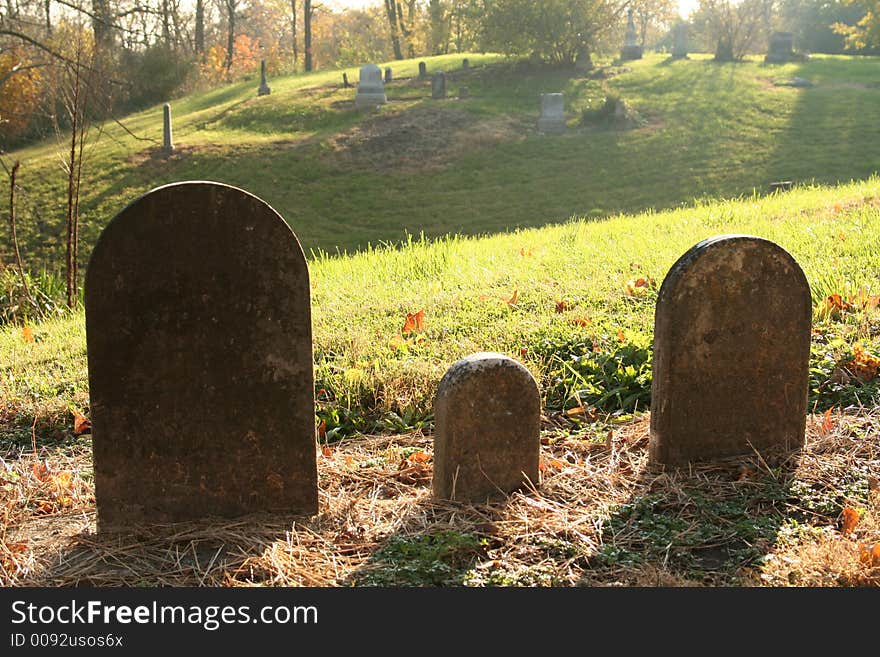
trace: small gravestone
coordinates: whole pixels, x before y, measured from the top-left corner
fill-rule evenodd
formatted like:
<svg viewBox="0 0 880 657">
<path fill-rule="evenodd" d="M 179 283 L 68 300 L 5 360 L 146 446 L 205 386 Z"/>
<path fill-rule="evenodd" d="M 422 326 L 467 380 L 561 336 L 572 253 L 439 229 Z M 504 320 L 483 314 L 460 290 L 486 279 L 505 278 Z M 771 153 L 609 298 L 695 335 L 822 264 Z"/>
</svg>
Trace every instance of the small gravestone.
<svg viewBox="0 0 880 657">
<path fill-rule="evenodd" d="M 317 498 L 310 291 L 307 264 L 297 238 L 281 217 L 267 203 L 239 189 L 211 182 L 185 182 L 157 188 L 126 207 L 104 229 L 92 253 L 85 281 L 86 331 L 98 525 L 102 530 L 144 523 L 164 523 L 216 516 L 233 517 L 252 513 L 315 514 Z"/>
<path fill-rule="evenodd" d="M 419 78 L 423 78 L 427 77 L 427 69 L 426 64 L 424 61 L 420 61 L 418 65 L 419 71 Z"/>
<path fill-rule="evenodd" d="M 578 51 L 576 58 L 575 65 L 576 70 L 581 73 L 585 73 L 590 71 L 594 68 L 590 50 L 585 48 Z"/>
<path fill-rule="evenodd" d="M 470 66 L 469 58 L 464 58 L 462 61 L 462 68 L 463 70 L 467 70 L 471 67 Z"/>
<path fill-rule="evenodd" d="M 757 452 L 763 454 L 800 447 L 804 442 L 811 326 L 811 293 L 803 272 L 791 255 L 771 241 L 746 235 L 725 235 L 702 241 L 682 256 L 671 268 L 658 293 L 655 314 L 653 376 L 651 410 L 650 458 L 653 463 L 676 466 Z"/>
<path fill-rule="evenodd" d="M 258 91 L 258 96 L 268 95 L 272 92 L 268 84 L 266 66 L 266 62 L 263 58 L 261 61 L 261 80 L 260 85 Z"/>
<path fill-rule="evenodd" d="M 518 489 L 530 482 L 537 484 L 540 443 L 540 397 L 537 384 L 527 369 L 513 359 L 497 353 L 477 353 L 460 360 L 451 366 L 439 384 L 435 404 L 435 436 L 433 489 L 436 498 L 464 501 L 483 501 Z"/>
<path fill-rule="evenodd" d="M 564 112 L 564 95 L 561 93 L 547 93 L 541 95 L 541 112 L 537 124 L 537 128 L 539 132 L 548 133 L 559 133 L 564 132 L 566 126 Z"/>
<path fill-rule="evenodd" d="M 440 71 L 435 73 L 432 80 L 432 99 L 441 99 L 446 98 L 446 77 L 444 72 Z"/>
<path fill-rule="evenodd" d="M 687 37 L 687 24 L 683 22 L 680 22 L 675 25 L 673 32 L 673 47 L 671 55 L 673 59 L 682 59 L 687 58 L 688 54 Z"/>
<path fill-rule="evenodd" d="M 359 109 L 368 108 L 374 108 L 387 102 L 382 76 L 382 71 L 379 66 L 371 64 L 363 66 L 360 70 L 360 75 L 355 102 L 355 107 Z"/>
<path fill-rule="evenodd" d="M 624 46 L 621 51 L 621 60 L 625 61 L 630 60 L 641 59 L 643 54 L 642 48 L 639 44 L 633 17 L 633 9 L 630 7 L 628 11 L 628 19 L 625 34 L 625 41 Z"/>
<path fill-rule="evenodd" d="M 791 61 L 796 58 L 793 47 L 794 39 L 793 33 L 789 32 L 773 32 L 770 37 L 769 42 L 768 52 L 764 59 L 765 63 L 783 63 Z"/>
<path fill-rule="evenodd" d="M 792 189 L 794 184 L 793 181 L 777 181 L 769 183 L 768 189 L 770 192 L 783 191 L 788 191 Z"/>
<path fill-rule="evenodd" d="M 163 150 L 166 153 L 171 153 L 173 150 L 172 125 L 171 112 L 171 107 L 169 103 L 165 103 L 163 106 Z"/>
<path fill-rule="evenodd" d="M 388 83 L 392 82 L 392 68 L 390 67 L 386 67 L 384 71 L 384 83 Z"/>
<path fill-rule="evenodd" d="M 465 99 L 469 98 L 469 88 L 466 86 L 461 86 L 459 89 L 459 98 L 461 99 Z"/>
<path fill-rule="evenodd" d="M 343 72 L 342 76 L 343 82 L 343 87 L 346 88 L 350 88 L 351 86 L 350 81 L 349 83 L 348 77 L 346 72 Z"/>
</svg>

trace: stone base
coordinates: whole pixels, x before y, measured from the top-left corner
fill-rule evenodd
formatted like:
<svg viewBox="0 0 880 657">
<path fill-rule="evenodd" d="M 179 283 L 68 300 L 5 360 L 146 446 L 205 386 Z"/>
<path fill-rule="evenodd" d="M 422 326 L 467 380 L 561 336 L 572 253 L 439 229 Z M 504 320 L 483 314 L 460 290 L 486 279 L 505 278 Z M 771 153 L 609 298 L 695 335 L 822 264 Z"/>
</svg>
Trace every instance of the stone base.
<svg viewBox="0 0 880 657">
<path fill-rule="evenodd" d="M 387 99 L 385 93 L 358 93 L 355 98 L 355 107 L 358 109 L 362 109 L 373 108 L 377 106 L 387 104 Z"/>
<path fill-rule="evenodd" d="M 673 51 L 671 54 L 672 59 L 688 59 L 688 53 L 685 51 Z"/>
<path fill-rule="evenodd" d="M 564 119 L 548 118 L 539 118 L 537 124 L 538 131 L 544 133 L 561 133 L 565 131 L 566 127 Z"/>
<path fill-rule="evenodd" d="M 620 59 L 626 61 L 630 60 L 641 59 L 643 55 L 643 51 L 641 47 L 636 45 L 637 46 L 624 46 L 621 51 Z"/>
<path fill-rule="evenodd" d="M 271 92 L 271 88 L 267 85 L 261 85 L 258 90 L 258 96 L 260 96 L 269 95 Z"/>
</svg>

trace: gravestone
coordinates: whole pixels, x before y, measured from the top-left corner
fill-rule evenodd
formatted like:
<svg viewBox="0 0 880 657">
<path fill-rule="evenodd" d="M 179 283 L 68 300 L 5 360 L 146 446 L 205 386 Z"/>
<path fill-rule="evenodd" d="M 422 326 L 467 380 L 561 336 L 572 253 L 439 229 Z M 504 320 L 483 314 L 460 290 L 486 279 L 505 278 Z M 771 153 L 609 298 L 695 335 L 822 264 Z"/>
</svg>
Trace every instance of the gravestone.
<svg viewBox="0 0 880 657">
<path fill-rule="evenodd" d="M 266 67 L 266 63 L 264 59 L 261 62 L 261 80 L 260 85 L 258 91 L 258 96 L 268 95 L 272 92 L 268 84 Z"/>
<path fill-rule="evenodd" d="M 687 24 L 683 22 L 680 22 L 675 25 L 673 32 L 673 47 L 671 55 L 673 59 L 680 59 L 687 58 L 688 54 L 687 39 Z"/>
<path fill-rule="evenodd" d="M 621 51 L 621 60 L 625 61 L 630 60 L 641 59 L 643 54 L 642 48 L 639 44 L 633 17 L 633 9 L 630 7 L 628 11 L 628 19 L 625 34 L 625 41 L 624 46 Z"/>
<path fill-rule="evenodd" d="M 172 126 L 171 111 L 171 107 L 169 103 L 165 103 L 163 106 L 163 151 L 170 154 L 173 150 Z"/>
<path fill-rule="evenodd" d="M 537 484 L 540 443 L 540 397 L 537 384 L 527 369 L 513 359 L 500 354 L 487 352 L 473 354 L 453 364 L 440 381 L 435 402 L 435 434 L 433 491 L 436 498 L 463 501 L 483 501 L 520 488 L 528 482 Z"/>
<path fill-rule="evenodd" d="M 765 63 L 783 63 L 791 61 L 795 59 L 795 55 L 793 47 L 794 37 L 793 33 L 789 32 L 773 32 L 770 37 L 769 42 L 768 52 L 764 59 Z"/>
<path fill-rule="evenodd" d="M 441 99 L 446 98 L 446 77 L 444 72 L 440 71 L 435 73 L 432 80 L 432 99 Z"/>
<path fill-rule="evenodd" d="M 387 99 L 384 92 L 384 86 L 382 76 L 382 71 L 377 65 L 371 64 L 363 66 L 360 70 L 360 75 L 355 102 L 355 107 L 359 109 L 368 108 L 374 108 L 387 102 Z"/>
<path fill-rule="evenodd" d="M 157 188 L 123 209 L 104 229 L 92 253 L 85 281 L 86 327 L 97 511 L 100 529 L 198 519 L 211 516 L 233 517 L 254 512 L 315 514 L 317 498 L 310 293 L 307 264 L 298 240 L 284 220 L 266 203 L 242 190 L 211 182 L 184 182 Z"/>
<path fill-rule="evenodd" d="M 594 66 L 592 60 L 590 49 L 583 48 L 578 51 L 576 58 L 575 65 L 576 70 L 581 73 L 585 73 L 591 71 Z"/>
<path fill-rule="evenodd" d="M 350 88 L 351 85 L 348 79 L 347 73 L 343 71 L 342 75 L 343 83 L 343 87 L 346 88 Z"/>
<path fill-rule="evenodd" d="M 384 82 L 389 84 L 392 80 L 392 68 L 390 67 L 386 67 L 384 73 Z"/>
<path fill-rule="evenodd" d="M 670 269 L 658 294 L 655 313 L 653 375 L 651 410 L 650 459 L 655 463 L 676 466 L 757 452 L 763 454 L 800 447 L 804 440 L 811 325 L 811 293 L 803 272 L 791 255 L 771 241 L 747 235 L 724 235 L 702 241 L 682 256 Z"/>
<path fill-rule="evenodd" d="M 471 67 L 470 66 L 469 58 L 464 58 L 462 61 L 462 68 L 463 70 L 467 70 Z"/>
<path fill-rule="evenodd" d="M 423 78 L 427 77 L 427 69 L 426 64 L 424 61 L 420 61 L 418 65 L 419 69 L 419 78 Z"/>
<path fill-rule="evenodd" d="M 548 133 L 559 133 L 564 132 L 566 126 L 564 112 L 564 95 L 561 93 L 546 93 L 540 95 L 541 101 L 541 112 L 537 124 L 537 128 L 539 132 Z"/>
</svg>

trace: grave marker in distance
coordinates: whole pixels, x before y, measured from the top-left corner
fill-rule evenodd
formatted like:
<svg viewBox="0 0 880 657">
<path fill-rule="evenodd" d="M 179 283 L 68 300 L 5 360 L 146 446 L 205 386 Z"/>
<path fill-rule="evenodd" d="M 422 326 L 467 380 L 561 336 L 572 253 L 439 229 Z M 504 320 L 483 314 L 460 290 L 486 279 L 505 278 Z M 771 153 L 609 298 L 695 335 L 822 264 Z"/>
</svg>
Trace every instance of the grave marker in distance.
<svg viewBox="0 0 880 657">
<path fill-rule="evenodd" d="M 103 530 L 135 524 L 173 522 L 213 516 L 233 517 L 254 512 L 313 514 L 317 512 L 317 492 L 309 273 L 300 243 L 284 220 L 262 200 L 239 189 L 211 182 L 185 182 L 157 188 L 123 209 L 103 230 L 91 257 L 84 285 L 98 527 Z"/>
<path fill-rule="evenodd" d="M 682 256 L 671 268 L 659 291 L 655 314 L 653 375 L 651 413 L 650 460 L 655 463 L 675 466 L 739 455 L 792 449 L 803 445 L 806 416 L 811 323 L 811 298 L 809 286 L 801 268 L 789 253 L 774 243 L 756 236 L 724 235 L 702 241 Z"/>
</svg>

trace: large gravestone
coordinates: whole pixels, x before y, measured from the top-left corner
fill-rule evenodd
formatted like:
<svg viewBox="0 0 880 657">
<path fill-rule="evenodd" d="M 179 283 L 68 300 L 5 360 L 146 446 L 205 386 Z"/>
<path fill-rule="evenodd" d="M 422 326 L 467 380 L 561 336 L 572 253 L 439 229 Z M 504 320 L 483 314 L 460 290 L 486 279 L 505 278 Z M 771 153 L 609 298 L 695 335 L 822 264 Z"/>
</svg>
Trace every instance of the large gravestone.
<svg viewBox="0 0 880 657">
<path fill-rule="evenodd" d="M 764 454 L 800 447 L 804 439 L 811 324 L 811 296 L 807 280 L 795 259 L 778 245 L 761 238 L 742 235 L 726 235 L 704 240 L 683 255 L 671 268 L 659 291 L 655 314 L 650 453 L 651 462 L 676 466 L 757 452 Z"/>
<path fill-rule="evenodd" d="M 687 34 L 688 25 L 683 22 L 678 22 L 673 29 L 673 47 L 671 55 L 674 59 L 683 59 L 688 57 Z"/>
<path fill-rule="evenodd" d="M 764 59 L 765 63 L 783 63 L 791 61 L 795 59 L 795 55 L 793 47 L 794 39 L 793 33 L 789 32 L 773 32 L 769 39 L 768 52 Z"/>
<path fill-rule="evenodd" d="M 281 217 L 263 201 L 241 190 L 212 182 L 186 182 L 157 188 L 126 207 L 104 228 L 91 257 L 85 281 L 85 303 L 98 527 L 104 529 L 140 523 L 160 523 L 214 516 L 232 517 L 254 512 L 315 514 L 317 499 L 310 294 L 307 265 L 299 241 Z"/>
<path fill-rule="evenodd" d="M 360 70 L 360 76 L 355 101 L 355 105 L 357 109 L 373 108 L 386 103 L 387 99 L 384 90 L 384 86 L 381 67 L 373 64 L 364 65 Z"/>
<path fill-rule="evenodd" d="M 638 43 L 638 39 L 633 17 L 633 9 L 630 7 L 628 11 L 628 19 L 625 34 L 625 41 L 624 46 L 621 51 L 621 60 L 625 61 L 630 60 L 641 59 L 643 55 L 642 47 Z"/>
<path fill-rule="evenodd" d="M 261 62 L 261 78 L 260 85 L 258 89 L 258 96 L 268 95 L 271 93 L 271 89 L 268 84 L 266 62 L 264 58 Z"/>
<path fill-rule="evenodd" d="M 446 85 L 446 77 L 444 71 L 439 71 L 434 74 L 432 80 L 432 99 L 445 99 L 447 94 Z"/>
<path fill-rule="evenodd" d="M 564 112 L 564 95 L 561 93 L 546 93 L 540 95 L 541 101 L 540 115 L 537 124 L 537 128 L 539 132 L 550 133 L 559 133 L 564 132 L 566 126 Z"/>
<path fill-rule="evenodd" d="M 453 364 L 440 382 L 435 402 L 435 440 L 433 490 L 436 497 L 461 501 L 483 501 L 515 490 L 530 482 L 537 484 L 540 443 L 540 396 L 536 382 L 527 369 L 509 357 L 495 353 L 476 353 Z"/>
</svg>

